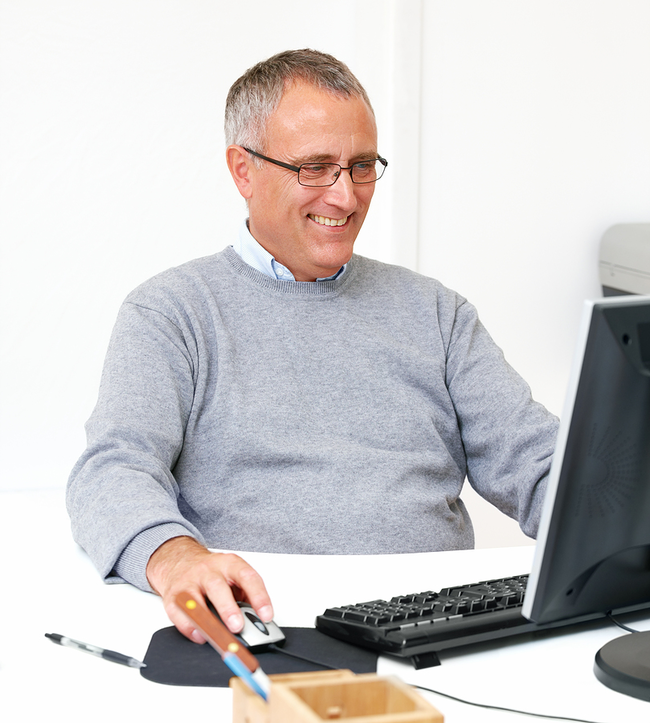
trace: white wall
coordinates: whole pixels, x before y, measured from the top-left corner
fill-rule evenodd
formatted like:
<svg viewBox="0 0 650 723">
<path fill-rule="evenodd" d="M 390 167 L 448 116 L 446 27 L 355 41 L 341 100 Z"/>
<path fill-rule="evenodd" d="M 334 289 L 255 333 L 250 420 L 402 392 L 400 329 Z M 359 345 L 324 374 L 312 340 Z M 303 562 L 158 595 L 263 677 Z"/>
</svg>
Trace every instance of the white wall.
<svg viewBox="0 0 650 723">
<path fill-rule="evenodd" d="M 646 0 L 437 0 L 423 3 L 422 99 L 419 270 L 435 277 L 467 296 L 479 309 L 484 322 L 513 365 L 530 383 L 536 398 L 560 414 L 583 299 L 600 295 L 597 272 L 598 246 L 602 234 L 613 223 L 650 222 L 650 2 Z M 515 542 L 514 528 L 484 504 L 471 509 L 495 542 L 497 531 L 508 542 Z"/>
<path fill-rule="evenodd" d="M 312 46 L 346 60 L 369 90 L 380 124 L 380 150 L 391 162 L 357 246 L 360 253 L 404 264 L 439 278 L 471 299 L 512 363 L 529 380 L 537 398 L 559 413 L 582 299 L 599 293 L 596 262 L 599 238 L 611 223 L 650 221 L 650 1 L 641 0 L 283 0 L 273 3 L 252 0 L 241 6 L 214 0 L 0 0 L 0 200 L 1 278 L 0 435 L 3 462 L 0 489 L 61 486 L 84 444 L 83 425 L 94 404 L 103 356 L 119 303 L 133 286 L 162 269 L 225 247 L 245 212 L 224 166 L 221 124 L 224 97 L 231 82 L 251 64 L 284 48 Z M 521 543 L 515 529 L 471 499 L 481 544 Z"/>
<path fill-rule="evenodd" d="M 94 405 L 104 353 L 119 304 L 135 284 L 168 267 L 221 249 L 231 242 L 246 209 L 231 180 L 224 163 L 223 106 L 229 85 L 252 64 L 284 48 L 314 46 L 333 53 L 354 67 L 357 53 L 364 45 L 351 40 L 363 34 L 355 4 L 343 0 L 263 2 L 238 3 L 192 0 L 0 0 L 0 232 L 2 240 L 2 317 L 1 392 L 2 488 L 62 485 L 84 444 L 83 425 Z M 325 30 L 334 19 L 345 17 L 346 33 Z M 383 11 L 380 2 L 371 12 Z"/>
</svg>

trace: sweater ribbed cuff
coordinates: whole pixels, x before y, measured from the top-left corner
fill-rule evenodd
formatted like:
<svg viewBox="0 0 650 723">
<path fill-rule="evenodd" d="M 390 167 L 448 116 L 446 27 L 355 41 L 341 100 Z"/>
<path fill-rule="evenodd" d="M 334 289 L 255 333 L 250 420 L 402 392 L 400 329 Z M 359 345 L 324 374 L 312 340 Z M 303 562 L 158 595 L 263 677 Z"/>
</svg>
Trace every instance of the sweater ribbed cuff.
<svg viewBox="0 0 650 723">
<path fill-rule="evenodd" d="M 177 523 L 165 523 L 147 529 L 135 536 L 122 552 L 115 565 L 112 574 L 144 591 L 154 592 L 149 584 L 146 575 L 146 568 L 150 557 L 161 545 L 171 539 L 182 536 L 187 536 L 196 539 L 195 535 L 187 528 Z"/>
</svg>

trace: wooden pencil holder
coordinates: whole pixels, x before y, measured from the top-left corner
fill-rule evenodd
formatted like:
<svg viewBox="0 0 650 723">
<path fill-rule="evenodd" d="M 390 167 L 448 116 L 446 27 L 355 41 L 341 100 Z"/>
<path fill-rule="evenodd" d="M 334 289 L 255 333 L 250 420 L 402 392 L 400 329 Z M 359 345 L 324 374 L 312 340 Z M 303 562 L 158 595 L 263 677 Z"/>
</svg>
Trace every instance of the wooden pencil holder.
<svg viewBox="0 0 650 723">
<path fill-rule="evenodd" d="M 252 691 L 238 678 L 231 678 L 230 686 L 233 690 L 233 723 L 321 723 L 325 721 L 336 720 L 345 723 L 444 723 L 443 715 L 409 686 L 395 677 L 381 677 L 374 674 L 355 675 L 348 669 L 279 675 L 270 675 L 271 687 L 267 702 Z"/>
</svg>

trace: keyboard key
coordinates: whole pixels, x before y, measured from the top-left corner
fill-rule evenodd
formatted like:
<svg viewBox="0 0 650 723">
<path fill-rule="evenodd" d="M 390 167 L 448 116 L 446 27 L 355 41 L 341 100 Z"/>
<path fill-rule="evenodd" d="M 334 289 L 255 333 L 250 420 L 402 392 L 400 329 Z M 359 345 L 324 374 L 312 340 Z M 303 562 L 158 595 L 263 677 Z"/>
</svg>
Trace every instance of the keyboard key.
<svg viewBox="0 0 650 723">
<path fill-rule="evenodd" d="M 332 618 L 338 618 L 342 619 L 345 614 L 345 609 L 341 608 L 327 608 L 323 614 L 325 616 Z"/>
<path fill-rule="evenodd" d="M 344 619 L 357 622 L 366 622 L 367 614 L 363 612 L 354 610 L 349 610 L 345 612 Z"/>
</svg>

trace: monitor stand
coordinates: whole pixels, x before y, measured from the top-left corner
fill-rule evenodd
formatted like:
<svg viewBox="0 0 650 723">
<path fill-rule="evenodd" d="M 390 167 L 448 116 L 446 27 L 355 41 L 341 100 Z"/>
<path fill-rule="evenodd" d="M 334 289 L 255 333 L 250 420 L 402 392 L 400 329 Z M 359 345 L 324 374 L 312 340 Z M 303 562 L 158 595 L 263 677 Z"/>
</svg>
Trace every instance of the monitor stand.
<svg viewBox="0 0 650 723">
<path fill-rule="evenodd" d="M 594 672 L 599 681 L 608 687 L 618 692 L 650 702 L 650 632 L 635 632 L 612 640 L 599 650 L 596 656 L 594 666 Z"/>
</svg>

